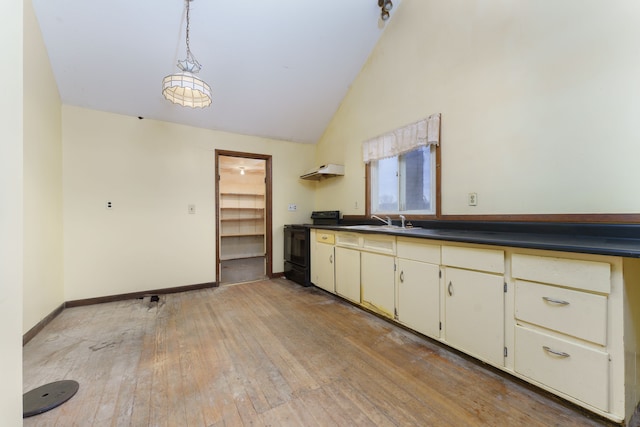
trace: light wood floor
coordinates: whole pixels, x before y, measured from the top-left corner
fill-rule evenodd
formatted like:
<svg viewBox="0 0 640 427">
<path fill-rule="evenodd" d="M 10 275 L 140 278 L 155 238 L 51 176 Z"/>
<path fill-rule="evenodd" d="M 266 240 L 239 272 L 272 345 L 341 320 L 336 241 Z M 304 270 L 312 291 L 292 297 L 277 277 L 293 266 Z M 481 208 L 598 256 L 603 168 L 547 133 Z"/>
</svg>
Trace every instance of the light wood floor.
<svg viewBox="0 0 640 427">
<path fill-rule="evenodd" d="M 282 279 L 160 296 L 158 303 L 143 299 L 67 309 L 24 347 L 24 392 L 55 380 L 72 379 L 81 383 L 77 395 L 61 406 L 43 414 L 25 419 L 24 426 L 331 426 L 371 425 L 382 426 L 606 426 L 603 420 L 586 416 L 584 412 L 445 348 L 395 326 L 315 288 L 306 288 Z"/>
</svg>

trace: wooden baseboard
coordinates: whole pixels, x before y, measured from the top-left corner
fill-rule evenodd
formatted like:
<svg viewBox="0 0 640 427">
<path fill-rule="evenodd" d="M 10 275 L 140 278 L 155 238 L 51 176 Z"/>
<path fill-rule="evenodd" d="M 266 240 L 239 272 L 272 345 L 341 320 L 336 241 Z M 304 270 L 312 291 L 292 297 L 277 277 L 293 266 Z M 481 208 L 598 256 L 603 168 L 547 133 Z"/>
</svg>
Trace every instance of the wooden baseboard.
<svg viewBox="0 0 640 427">
<path fill-rule="evenodd" d="M 64 304 L 66 308 L 105 303 L 138 298 L 151 295 L 176 293 L 202 289 L 214 287 L 218 287 L 218 282 L 208 282 L 206 283 L 168 288 L 154 290 L 150 290 L 100 297 L 77 300 L 68 301 Z"/>
<path fill-rule="evenodd" d="M 25 345 L 34 337 L 48 324 L 63 311 L 65 307 L 65 303 L 63 303 L 56 308 L 48 315 L 23 335 L 23 346 Z"/>
<path fill-rule="evenodd" d="M 284 277 L 284 272 L 276 272 L 278 273 L 273 273 L 268 277 L 271 278 L 279 278 Z"/>
</svg>

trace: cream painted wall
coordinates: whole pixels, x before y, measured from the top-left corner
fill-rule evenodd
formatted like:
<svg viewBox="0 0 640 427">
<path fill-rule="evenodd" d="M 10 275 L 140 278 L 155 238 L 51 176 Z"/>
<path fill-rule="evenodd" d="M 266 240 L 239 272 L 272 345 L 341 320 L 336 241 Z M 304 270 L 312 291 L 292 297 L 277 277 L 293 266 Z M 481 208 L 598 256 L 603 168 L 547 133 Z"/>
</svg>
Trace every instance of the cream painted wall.
<svg viewBox="0 0 640 427">
<path fill-rule="evenodd" d="M 214 149 L 220 149 L 273 155 L 273 272 L 283 272 L 283 224 L 307 222 L 313 203 L 313 187 L 297 179 L 300 173 L 314 164 L 314 146 L 232 134 L 101 112 L 63 105 L 62 118 L 63 141 L 64 245 L 65 300 L 73 300 L 215 281 L 215 224 Z M 196 215 L 189 215 L 187 211 L 188 204 L 196 204 Z M 297 203 L 298 211 L 290 213 L 287 209 L 288 203 Z M 107 201 L 114 203 L 112 211 L 104 208 Z"/>
<path fill-rule="evenodd" d="M 346 177 L 318 185 L 316 209 L 338 208 L 349 214 L 361 214 L 364 201 L 364 169 L 359 148 L 362 141 L 437 112 L 442 112 L 442 214 L 606 213 L 640 213 L 640 198 L 635 196 L 640 174 L 636 159 L 640 158 L 640 44 L 640 3 L 635 0 L 601 1 L 564 0 L 560 2 L 473 0 L 406 0 L 395 10 L 382 37 L 316 148 L 318 163 L 333 162 L 346 164 Z M 478 207 L 466 206 L 468 192 L 478 192 Z"/>
<path fill-rule="evenodd" d="M 24 296 L 23 333 L 29 330 L 64 302 L 62 214 L 62 146 L 61 123 L 61 102 L 31 1 L 24 1 L 24 10 L 24 153 Z"/>
<path fill-rule="evenodd" d="M 0 76 L 6 84 L 0 101 L 0 125 L 2 129 L 2 141 L 0 145 L 0 338 L 2 344 L 0 356 L 0 419 L 3 426 L 22 426 L 22 280 L 23 270 L 22 203 L 23 113 L 22 109 L 23 71 L 23 23 L 23 1 L 10 0 L 4 2 L 0 16 L 0 50 L 2 57 L 0 64 Z"/>
</svg>

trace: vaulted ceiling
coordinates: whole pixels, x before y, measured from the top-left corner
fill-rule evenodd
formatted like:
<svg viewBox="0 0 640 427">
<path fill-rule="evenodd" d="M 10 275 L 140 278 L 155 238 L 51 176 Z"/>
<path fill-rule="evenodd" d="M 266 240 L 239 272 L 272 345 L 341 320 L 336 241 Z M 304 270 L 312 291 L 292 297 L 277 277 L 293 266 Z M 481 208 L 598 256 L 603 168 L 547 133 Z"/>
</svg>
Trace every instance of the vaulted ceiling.
<svg viewBox="0 0 640 427">
<path fill-rule="evenodd" d="M 162 78 L 177 71 L 176 62 L 185 58 L 185 4 L 183 0 L 136 1 L 113 0 L 32 0 L 63 103 L 92 109 L 177 123 L 198 127 L 313 144 L 318 140 L 368 57 L 384 29 L 377 0 L 195 0 L 191 2 L 190 46 L 193 54 L 203 67 L 199 76 L 212 87 L 213 105 L 204 109 L 193 109 L 172 104 L 162 97 L 161 88 Z M 401 0 L 397 0 L 391 14 L 391 20 Z"/>
</svg>

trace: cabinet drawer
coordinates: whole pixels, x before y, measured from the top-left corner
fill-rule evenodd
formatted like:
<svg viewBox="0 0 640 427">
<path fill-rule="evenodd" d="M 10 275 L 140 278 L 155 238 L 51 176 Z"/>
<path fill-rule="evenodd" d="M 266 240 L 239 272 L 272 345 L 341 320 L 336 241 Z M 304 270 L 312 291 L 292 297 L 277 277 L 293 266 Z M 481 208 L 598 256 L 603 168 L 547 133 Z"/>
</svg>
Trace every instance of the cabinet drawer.
<svg viewBox="0 0 640 427">
<path fill-rule="evenodd" d="M 512 276 L 516 278 L 592 291 L 609 294 L 611 287 L 611 267 L 609 263 L 538 256 L 514 254 L 512 258 Z"/>
<path fill-rule="evenodd" d="M 515 295 L 515 318 L 605 346 L 606 342 L 607 320 L 607 298 L 603 296 L 546 285 L 516 280 Z"/>
<path fill-rule="evenodd" d="M 525 376 L 548 386 L 604 411 L 609 411 L 609 360 L 608 353 L 585 347 L 578 344 L 556 338 L 516 325 L 515 344 L 515 371 Z"/>
<path fill-rule="evenodd" d="M 484 271 L 498 273 L 504 273 L 504 252 L 501 250 L 473 248 L 450 246 L 442 246 L 442 264 L 448 266 L 459 267 L 465 269 Z"/>
<path fill-rule="evenodd" d="M 389 236 L 369 234 L 365 234 L 363 238 L 363 249 L 373 252 L 383 253 L 384 254 L 395 255 L 396 251 L 396 240 L 395 236 Z"/>
<path fill-rule="evenodd" d="M 359 234 L 355 233 L 336 233 L 335 238 L 335 242 L 337 246 L 350 247 L 357 248 L 361 246 L 361 238 Z"/>
<path fill-rule="evenodd" d="M 440 264 L 440 246 L 428 244 L 422 239 L 412 239 L 399 237 L 397 240 L 397 256 L 401 258 L 433 264 Z"/>
<path fill-rule="evenodd" d="M 318 242 L 330 244 L 334 244 L 335 242 L 335 235 L 334 233 L 330 233 L 318 231 L 316 233 L 316 241 Z"/>
</svg>

